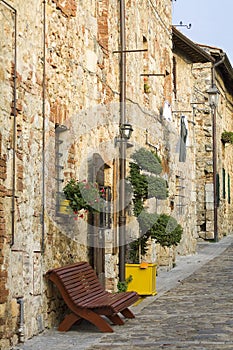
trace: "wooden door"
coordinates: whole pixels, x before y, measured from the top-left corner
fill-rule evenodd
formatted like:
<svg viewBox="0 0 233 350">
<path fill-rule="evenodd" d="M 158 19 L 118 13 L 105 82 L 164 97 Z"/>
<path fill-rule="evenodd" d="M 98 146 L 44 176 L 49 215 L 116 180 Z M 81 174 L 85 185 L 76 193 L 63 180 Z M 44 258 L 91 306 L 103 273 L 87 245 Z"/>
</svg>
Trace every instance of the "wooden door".
<svg viewBox="0 0 233 350">
<path fill-rule="evenodd" d="M 105 229 L 102 223 L 101 213 L 94 213 L 91 215 L 90 236 L 90 262 L 96 272 L 101 283 L 105 288 Z M 91 177 L 92 177 L 91 181 L 97 182 L 100 187 L 104 187 L 104 173 L 105 165 L 103 160 L 101 156 L 97 153 L 93 154 L 91 170 Z"/>
</svg>

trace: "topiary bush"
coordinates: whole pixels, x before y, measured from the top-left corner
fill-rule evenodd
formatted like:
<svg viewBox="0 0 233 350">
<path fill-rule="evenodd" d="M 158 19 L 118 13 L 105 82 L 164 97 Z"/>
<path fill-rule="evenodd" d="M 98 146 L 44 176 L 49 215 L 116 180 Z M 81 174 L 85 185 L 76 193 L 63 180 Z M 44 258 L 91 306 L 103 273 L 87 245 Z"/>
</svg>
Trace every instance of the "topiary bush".
<svg viewBox="0 0 233 350">
<path fill-rule="evenodd" d="M 132 156 L 132 158 L 137 164 L 140 168 L 151 173 L 158 175 L 162 172 L 162 167 L 160 158 L 159 158 L 155 152 L 149 151 L 148 150 L 144 148 L 140 148 L 139 150 L 135 152 Z"/>
<path fill-rule="evenodd" d="M 180 241 L 182 236 L 182 232 L 183 232 L 181 225 L 177 223 L 176 219 L 170 216 L 165 214 L 161 214 L 158 218 L 158 219 L 155 223 L 150 231 L 151 233 L 151 237 L 157 239 L 155 240 L 163 246 L 169 247 L 173 245 L 177 245 Z"/>
<path fill-rule="evenodd" d="M 162 178 L 153 176 L 146 176 L 146 180 L 148 188 L 147 194 L 147 198 L 154 198 L 152 197 L 159 199 L 164 200 L 168 197 L 167 182 L 167 181 Z"/>
<path fill-rule="evenodd" d="M 139 224 L 140 233 L 140 237 L 136 240 L 130 243 L 129 259 L 134 263 L 139 263 L 140 255 L 145 255 L 147 250 L 147 242 L 149 237 L 153 238 L 163 246 L 169 247 L 173 245 L 177 245 L 180 241 L 182 236 L 183 229 L 177 222 L 175 218 L 165 214 L 149 213 L 144 207 L 145 200 L 151 198 L 165 200 L 168 196 L 167 182 L 163 178 L 158 176 L 162 171 L 161 160 L 155 153 L 142 148 L 141 148 L 132 155 L 133 162 L 130 163 L 130 175 L 128 179 L 132 185 L 133 193 L 133 201 L 134 207 L 133 212 L 136 217 Z M 151 173 L 149 174 L 141 173 L 144 171 Z"/>
</svg>

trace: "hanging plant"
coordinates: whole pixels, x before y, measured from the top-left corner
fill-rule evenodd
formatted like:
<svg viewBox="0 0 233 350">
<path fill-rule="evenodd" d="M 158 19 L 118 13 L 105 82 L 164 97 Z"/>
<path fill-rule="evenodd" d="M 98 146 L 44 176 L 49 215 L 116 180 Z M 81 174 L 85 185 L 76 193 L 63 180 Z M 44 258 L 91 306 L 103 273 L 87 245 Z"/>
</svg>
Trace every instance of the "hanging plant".
<svg viewBox="0 0 233 350">
<path fill-rule="evenodd" d="M 230 132 L 224 131 L 221 136 L 221 140 L 224 144 L 227 143 L 233 144 L 233 132 Z"/>
<path fill-rule="evenodd" d="M 76 180 L 72 178 L 66 185 L 63 190 L 65 197 L 69 202 L 69 205 L 72 209 L 75 214 L 79 214 L 80 211 L 83 210 L 90 212 L 98 212 L 102 211 L 105 206 L 104 193 L 104 189 L 99 190 L 98 183 L 87 182 L 86 180 L 80 181 Z"/>
</svg>

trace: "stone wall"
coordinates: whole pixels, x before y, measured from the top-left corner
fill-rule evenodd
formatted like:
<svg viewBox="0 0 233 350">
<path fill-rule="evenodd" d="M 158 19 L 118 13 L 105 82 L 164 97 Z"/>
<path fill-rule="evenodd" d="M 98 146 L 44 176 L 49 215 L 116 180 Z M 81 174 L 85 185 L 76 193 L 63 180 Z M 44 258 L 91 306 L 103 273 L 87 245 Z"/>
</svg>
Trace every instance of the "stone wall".
<svg viewBox="0 0 233 350">
<path fill-rule="evenodd" d="M 196 123 L 192 106 L 195 82 L 195 79 L 192 73 L 193 63 L 186 57 L 184 53 L 179 52 L 175 52 L 173 60 L 174 65 L 173 70 L 174 77 L 173 82 L 173 116 L 176 127 L 180 134 L 181 120 L 182 116 L 184 116 L 186 120 L 187 131 L 186 150 L 186 159 L 182 162 L 179 161 L 179 149 L 181 140 L 179 139 L 174 152 L 171 156 L 175 158 L 174 169 L 174 176 L 172 184 L 174 203 L 173 205 L 181 224 L 184 229 L 184 234 L 181 243 L 177 249 L 177 253 L 182 254 L 191 254 L 195 253 L 196 249 L 197 232 L 195 220 L 197 207 L 196 206 L 197 199 L 196 195 Z"/>
<path fill-rule="evenodd" d="M 211 63 L 193 63 L 184 57 L 184 53 L 180 53 L 175 54 L 176 78 L 174 81 L 174 95 L 177 106 L 176 110 L 186 110 L 192 127 L 193 143 L 193 175 L 196 180 L 192 185 L 194 190 L 192 198 L 193 209 L 196 205 L 197 221 L 193 227 L 193 232 L 196 231 L 201 239 L 214 239 L 214 208 L 213 185 L 213 128 L 212 113 L 209 104 L 207 91 L 211 85 Z M 220 92 L 220 98 L 216 113 L 217 165 L 217 170 L 219 177 L 219 188 L 218 225 L 218 231 L 219 239 L 224 235 L 230 233 L 232 229 L 229 214 L 232 203 L 228 203 L 227 193 L 230 194 L 231 190 L 226 182 L 232 177 L 231 168 L 232 157 L 230 152 L 225 152 L 226 148 L 221 141 L 221 135 L 224 130 L 230 130 L 232 126 L 232 97 L 222 77 L 217 70 L 216 77 L 216 83 Z M 209 54 L 216 53 L 216 49 L 205 48 Z M 223 194 L 223 183 L 225 182 L 225 194 Z"/>
<path fill-rule="evenodd" d="M 5 92 L 1 95 L 2 117 L 1 121 L 0 176 L 1 200 L 0 204 L 1 260 L 1 346 L 6 349 L 20 339 L 27 338 L 58 322 L 64 308 L 55 288 L 44 279 L 44 273 L 50 268 L 75 261 L 88 260 L 87 237 L 87 224 L 83 221 L 75 222 L 72 217 L 57 215 L 57 190 L 62 190 L 55 179 L 58 175 L 65 181 L 71 177 L 86 178 L 88 174 L 88 161 L 94 152 L 100 153 L 108 166 L 106 173 L 106 184 L 112 185 L 118 151 L 114 144 L 114 138 L 118 134 L 119 116 L 119 53 L 113 53 L 119 49 L 119 9 L 114 1 L 89 2 L 63 1 L 47 1 L 44 8 L 43 0 L 30 2 L 17 0 L 12 4 L 17 12 L 17 33 L 14 24 L 15 11 L 1 2 L 1 29 L 4 34 L 1 39 L 1 61 L 0 68 L 1 90 Z M 154 112 L 158 120 L 160 107 L 163 103 L 164 98 L 169 99 L 171 76 L 166 79 L 159 78 L 160 95 L 152 84 L 156 83 L 151 81 L 151 95 L 144 94 L 144 80 L 140 74 L 144 72 L 144 64 L 149 72 L 171 72 L 171 39 L 169 29 L 171 21 L 171 4 L 168 0 L 155 7 L 155 3 L 139 4 L 131 1 L 127 1 L 126 31 L 127 49 L 142 49 L 146 39 L 149 51 L 146 57 L 143 53 L 132 53 L 127 56 L 127 92 L 128 109 L 132 111 L 128 121 L 135 124 L 135 144 L 145 144 L 145 129 L 149 128 Z M 106 267 L 107 289 L 116 289 L 117 277 L 117 251 L 113 246 L 113 233 L 110 229 L 108 236 L 109 245 L 106 251 Z M 24 330 L 18 334 L 20 312 L 18 300 L 23 300 L 24 314 Z M 60 148 L 58 153 L 55 124 L 68 129 L 59 135 Z M 141 111 L 140 122 L 135 113 Z M 15 197 L 12 202 L 12 191 L 15 187 Z M 57 164 L 62 170 L 59 174 L 56 169 Z M 141 129 L 147 115 L 145 128 Z M 153 43 L 156 35 L 156 51 Z M 138 129 L 141 138 L 136 139 Z M 156 58 L 159 53 L 164 60 Z M 13 44 L 16 37 L 16 48 Z M 15 47 L 17 52 L 16 58 L 14 51 Z M 143 111 L 145 103 L 147 111 Z"/>
<path fill-rule="evenodd" d="M 196 165 L 197 187 L 197 199 L 198 203 L 197 216 L 197 228 L 199 237 L 203 239 L 208 239 L 213 238 L 213 181 L 212 152 L 213 148 L 212 143 L 212 117 L 210 108 L 208 102 L 208 96 L 206 92 L 211 82 L 210 80 L 211 64 L 202 65 L 196 64 L 193 68 L 193 73 L 197 80 L 196 87 L 195 101 L 197 103 L 194 108 L 196 127 Z"/>
</svg>

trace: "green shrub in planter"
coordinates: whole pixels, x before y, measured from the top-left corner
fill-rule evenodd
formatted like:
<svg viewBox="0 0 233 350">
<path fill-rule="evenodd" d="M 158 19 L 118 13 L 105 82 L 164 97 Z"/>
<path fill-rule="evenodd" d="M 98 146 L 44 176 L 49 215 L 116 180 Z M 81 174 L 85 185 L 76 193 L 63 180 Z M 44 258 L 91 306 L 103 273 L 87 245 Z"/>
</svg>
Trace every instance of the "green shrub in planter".
<svg viewBox="0 0 233 350">
<path fill-rule="evenodd" d="M 167 182 L 163 178 L 158 176 L 162 171 L 161 161 L 156 154 L 143 148 L 141 148 L 131 156 L 135 163 L 130 163 L 130 175 L 128 179 L 132 186 L 133 192 L 134 214 L 136 217 L 139 224 L 140 233 L 140 237 L 134 241 L 130 243 L 129 258 L 133 263 L 138 263 L 140 258 L 139 254 L 145 255 L 147 250 L 147 241 L 150 236 L 163 246 L 169 247 L 173 245 L 177 245 L 180 242 L 183 230 L 181 226 L 177 223 L 176 219 L 168 215 L 164 214 L 150 213 L 144 207 L 144 203 L 146 199 L 153 198 L 164 200 L 168 197 Z M 145 175 L 142 171 L 149 173 Z"/>
</svg>

